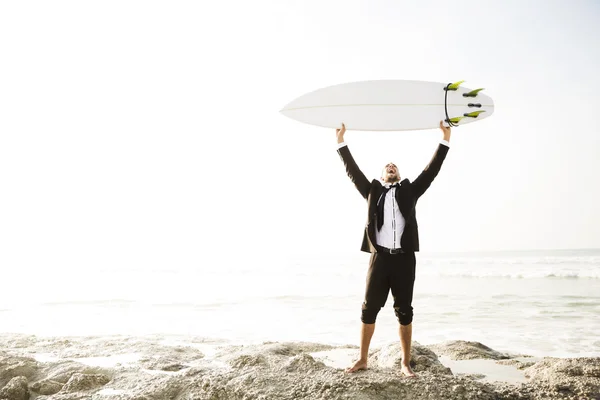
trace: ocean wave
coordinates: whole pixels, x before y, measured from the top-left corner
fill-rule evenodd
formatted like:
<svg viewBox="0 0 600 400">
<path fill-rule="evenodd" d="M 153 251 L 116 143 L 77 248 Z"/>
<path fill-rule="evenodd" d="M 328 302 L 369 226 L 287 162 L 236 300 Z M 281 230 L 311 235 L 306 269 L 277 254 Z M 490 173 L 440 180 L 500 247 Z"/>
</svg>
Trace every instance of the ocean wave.
<svg viewBox="0 0 600 400">
<path fill-rule="evenodd" d="M 590 256 L 568 257 L 548 256 L 550 257 L 512 257 L 508 258 L 496 257 L 440 258 L 433 258 L 423 257 L 419 262 L 425 265 L 575 265 L 579 266 L 584 265 L 600 267 L 600 256 Z"/>
<path fill-rule="evenodd" d="M 595 308 L 600 306 L 600 302 L 596 300 L 592 299 L 587 299 L 587 301 L 581 301 L 569 302 L 564 305 L 567 307 L 573 307 L 577 308 L 582 307 L 588 307 Z"/>
<path fill-rule="evenodd" d="M 424 272 L 425 275 L 432 276 L 446 277 L 467 278 L 495 278 L 518 279 L 539 279 L 543 278 L 552 279 L 600 279 L 600 271 L 561 272 L 548 272 L 538 271 L 516 272 L 486 271 L 480 270 L 482 271 L 462 271 L 450 272 L 446 271 Z"/>
<path fill-rule="evenodd" d="M 64 305 L 72 306 L 76 305 L 77 306 L 108 305 L 117 306 L 130 305 L 136 302 L 132 300 L 120 299 L 75 299 L 77 300 L 70 299 L 66 299 L 62 300 L 40 302 L 39 304 L 43 306 L 56 307 L 66 306 Z"/>
</svg>

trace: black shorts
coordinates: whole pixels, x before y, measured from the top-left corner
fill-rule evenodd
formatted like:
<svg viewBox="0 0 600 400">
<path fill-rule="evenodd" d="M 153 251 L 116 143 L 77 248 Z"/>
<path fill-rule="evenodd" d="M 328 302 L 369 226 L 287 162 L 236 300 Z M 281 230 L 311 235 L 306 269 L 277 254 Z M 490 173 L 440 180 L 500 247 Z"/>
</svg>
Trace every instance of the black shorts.
<svg viewBox="0 0 600 400">
<path fill-rule="evenodd" d="M 412 303 L 415 274 L 416 259 L 414 251 L 397 254 L 374 253 L 371 255 L 366 282 L 365 298 L 362 307 L 362 314 L 361 319 L 363 323 L 371 324 L 375 322 L 378 313 L 385 304 L 390 291 L 391 290 L 394 301 L 394 310 L 397 318 L 402 325 L 407 325 L 412 322 L 413 312 Z"/>
</svg>

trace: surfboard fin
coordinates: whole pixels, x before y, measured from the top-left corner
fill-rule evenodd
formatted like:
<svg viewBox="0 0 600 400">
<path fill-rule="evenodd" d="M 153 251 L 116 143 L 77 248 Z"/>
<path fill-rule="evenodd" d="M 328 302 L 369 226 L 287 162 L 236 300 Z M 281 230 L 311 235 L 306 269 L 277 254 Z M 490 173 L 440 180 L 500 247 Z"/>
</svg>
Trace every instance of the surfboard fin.
<svg viewBox="0 0 600 400">
<path fill-rule="evenodd" d="M 470 103 L 469 102 L 468 107 L 472 108 L 471 107 L 481 108 L 482 104 L 481 106 L 481 103 Z"/>
<path fill-rule="evenodd" d="M 484 88 L 479 88 L 463 94 L 463 97 L 476 97 L 478 93 L 482 90 L 484 90 Z"/>
<path fill-rule="evenodd" d="M 464 114 L 464 117 L 476 118 L 482 113 L 486 111 L 484 110 L 480 110 L 482 111 L 476 111 Z"/>
<path fill-rule="evenodd" d="M 447 120 L 445 121 L 448 122 L 449 122 L 453 124 L 457 124 L 465 117 L 454 117 Z"/>
<path fill-rule="evenodd" d="M 445 89 L 447 90 L 456 91 L 460 85 L 464 82 L 465 82 L 464 80 L 449 84 Z"/>
</svg>

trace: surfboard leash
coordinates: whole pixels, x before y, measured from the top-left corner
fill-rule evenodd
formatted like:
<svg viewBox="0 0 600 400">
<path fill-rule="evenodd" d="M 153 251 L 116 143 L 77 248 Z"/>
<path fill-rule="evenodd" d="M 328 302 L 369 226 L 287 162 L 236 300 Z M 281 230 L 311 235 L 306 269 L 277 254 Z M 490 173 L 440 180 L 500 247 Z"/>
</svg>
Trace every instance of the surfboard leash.
<svg viewBox="0 0 600 400">
<path fill-rule="evenodd" d="M 472 118 L 476 118 L 482 113 L 486 111 L 484 110 L 471 112 L 469 113 L 464 113 L 463 116 L 459 117 L 450 118 L 448 114 L 447 105 L 447 99 L 448 91 L 456 91 L 463 82 L 465 82 L 464 80 L 453 83 L 449 83 L 444 87 L 445 95 L 445 108 L 446 122 L 452 127 L 458 126 L 459 121 L 466 117 Z M 467 93 L 463 93 L 462 96 L 468 98 L 473 98 L 477 97 L 478 93 L 485 88 L 477 88 L 479 89 L 472 90 Z M 474 107 L 478 108 L 482 107 L 481 103 L 469 103 L 468 106 L 470 108 Z"/>
<path fill-rule="evenodd" d="M 449 125 L 450 127 L 454 127 L 458 126 L 458 124 L 454 124 L 451 120 L 448 114 L 447 105 L 447 99 L 448 91 L 452 90 L 456 90 L 456 88 L 451 88 L 451 85 L 453 85 L 453 83 L 448 83 L 446 87 L 444 88 L 445 94 L 445 110 L 446 120 L 445 120 Z"/>
</svg>

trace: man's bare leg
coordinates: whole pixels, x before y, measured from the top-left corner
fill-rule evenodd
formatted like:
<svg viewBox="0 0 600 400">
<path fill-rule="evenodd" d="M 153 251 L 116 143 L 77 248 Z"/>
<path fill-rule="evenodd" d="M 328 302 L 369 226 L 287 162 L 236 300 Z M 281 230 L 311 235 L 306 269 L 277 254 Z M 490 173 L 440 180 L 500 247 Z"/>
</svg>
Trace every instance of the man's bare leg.
<svg viewBox="0 0 600 400">
<path fill-rule="evenodd" d="M 371 340 L 375 328 L 375 324 L 367 324 L 363 323 L 361 329 L 360 357 L 359 360 L 354 363 L 354 365 L 346 369 L 346 372 L 355 372 L 359 370 L 367 369 L 367 365 L 368 353 Z"/>
<path fill-rule="evenodd" d="M 411 377 L 415 377 L 416 375 L 412 370 L 410 366 L 410 360 L 412 333 L 412 323 L 408 325 L 400 325 L 399 332 L 402 350 L 402 362 L 401 373 L 406 376 Z"/>
</svg>

